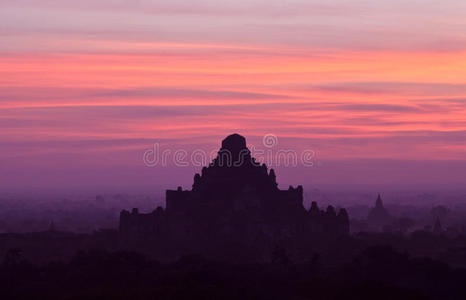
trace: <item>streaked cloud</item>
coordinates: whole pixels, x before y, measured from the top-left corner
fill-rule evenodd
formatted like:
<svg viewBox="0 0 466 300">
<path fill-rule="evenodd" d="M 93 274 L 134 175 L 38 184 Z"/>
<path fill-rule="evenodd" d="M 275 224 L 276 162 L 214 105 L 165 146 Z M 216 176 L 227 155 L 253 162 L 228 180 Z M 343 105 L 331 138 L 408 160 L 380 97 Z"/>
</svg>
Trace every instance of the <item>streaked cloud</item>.
<svg viewBox="0 0 466 300">
<path fill-rule="evenodd" d="M 281 146 L 294 149 L 311 148 L 325 161 L 395 160 L 403 162 L 426 161 L 463 161 L 466 156 L 466 22 L 464 16 L 466 2 L 457 0 L 373 1 L 358 0 L 222 1 L 205 0 L 195 1 L 95 1 L 3 0 L 0 7 L 0 163 L 20 175 L 28 168 L 36 166 L 35 172 L 47 166 L 69 175 L 75 172 L 86 175 L 97 169 L 113 168 L 119 170 L 112 178 L 126 178 L 125 168 L 148 174 L 141 167 L 140 155 L 151 143 L 159 141 L 167 147 L 218 147 L 219 139 L 232 132 L 244 133 L 252 144 L 260 144 L 263 134 L 272 133 L 279 137 Z M 439 177 L 423 175 L 425 171 L 412 173 L 428 181 Z M 389 164 L 377 163 L 381 173 L 391 169 Z M 0 182 L 11 182 L 7 172 L 0 173 Z M 438 168 L 450 180 L 444 168 L 432 163 L 433 172 Z M 371 164 L 364 163 L 363 171 L 367 171 Z M 302 169 L 296 176 L 306 174 Z"/>
</svg>

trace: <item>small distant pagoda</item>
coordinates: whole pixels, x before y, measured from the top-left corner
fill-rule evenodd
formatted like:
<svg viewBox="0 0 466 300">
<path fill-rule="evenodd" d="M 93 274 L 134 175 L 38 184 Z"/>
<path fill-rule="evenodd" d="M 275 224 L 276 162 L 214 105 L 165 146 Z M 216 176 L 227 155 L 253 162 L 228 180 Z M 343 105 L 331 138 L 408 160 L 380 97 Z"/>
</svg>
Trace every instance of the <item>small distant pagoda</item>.
<svg viewBox="0 0 466 300">
<path fill-rule="evenodd" d="M 391 223 L 391 218 L 388 212 L 384 206 L 381 197 L 379 193 L 375 204 L 375 206 L 369 212 L 367 220 L 370 226 L 374 229 L 378 230 L 382 230 L 384 226 L 389 225 L 390 221 Z"/>
<path fill-rule="evenodd" d="M 131 212 L 125 210 L 120 213 L 120 235 L 122 247 L 149 249 L 154 253 L 176 256 L 181 254 L 200 253 L 222 258 L 229 257 L 229 251 L 256 259 L 264 259 L 277 245 L 294 248 L 289 251 L 294 251 L 298 248 L 310 247 L 320 239 L 328 240 L 337 236 L 349 234 L 349 226 L 348 215 L 345 209 L 336 210 L 330 205 L 325 212 L 320 210 L 314 201 L 310 210 L 306 210 L 303 205 L 303 186 L 290 187 L 286 190 L 279 189 L 276 180 L 276 174 L 272 168 L 269 172 L 266 165 L 258 163 L 251 155 L 244 137 L 238 134 L 232 134 L 224 139 L 217 156 L 209 166 L 203 167 L 201 173 L 194 176 L 194 182 L 191 190 L 184 190 L 180 187 L 176 190 L 166 190 L 166 208 L 159 207 L 149 214 L 140 214 L 136 208 Z"/>
<path fill-rule="evenodd" d="M 435 234 L 442 234 L 444 231 L 441 223 L 439 217 L 437 217 L 434 224 L 432 232 Z"/>
</svg>

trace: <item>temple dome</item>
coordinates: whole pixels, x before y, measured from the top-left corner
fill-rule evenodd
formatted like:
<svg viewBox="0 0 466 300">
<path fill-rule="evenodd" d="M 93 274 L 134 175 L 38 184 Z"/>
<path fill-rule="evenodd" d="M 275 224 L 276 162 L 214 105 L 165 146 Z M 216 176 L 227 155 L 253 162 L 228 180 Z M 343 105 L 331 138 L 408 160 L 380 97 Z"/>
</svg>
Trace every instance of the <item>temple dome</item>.
<svg viewBox="0 0 466 300">
<path fill-rule="evenodd" d="M 228 136 L 222 141 L 222 146 L 219 152 L 219 157 L 222 162 L 222 165 L 231 165 L 231 163 L 226 163 L 227 161 L 235 163 L 240 161 L 248 163 L 247 162 L 250 158 L 250 152 L 246 145 L 246 139 L 242 136 L 236 133 Z"/>
<path fill-rule="evenodd" d="M 231 151 L 233 153 L 238 152 L 246 148 L 246 138 L 236 133 L 235 133 L 226 137 L 222 142 L 222 149 Z"/>
</svg>

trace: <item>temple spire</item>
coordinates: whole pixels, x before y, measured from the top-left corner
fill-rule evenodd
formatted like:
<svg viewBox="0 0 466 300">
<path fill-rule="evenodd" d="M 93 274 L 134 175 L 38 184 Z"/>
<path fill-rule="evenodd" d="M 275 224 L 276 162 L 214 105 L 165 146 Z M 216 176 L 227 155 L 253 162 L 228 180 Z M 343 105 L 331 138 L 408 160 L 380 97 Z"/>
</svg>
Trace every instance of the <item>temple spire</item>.
<svg viewBox="0 0 466 300">
<path fill-rule="evenodd" d="M 376 200 L 376 207 L 379 208 L 383 208 L 383 203 L 379 192 L 377 199 Z"/>
</svg>

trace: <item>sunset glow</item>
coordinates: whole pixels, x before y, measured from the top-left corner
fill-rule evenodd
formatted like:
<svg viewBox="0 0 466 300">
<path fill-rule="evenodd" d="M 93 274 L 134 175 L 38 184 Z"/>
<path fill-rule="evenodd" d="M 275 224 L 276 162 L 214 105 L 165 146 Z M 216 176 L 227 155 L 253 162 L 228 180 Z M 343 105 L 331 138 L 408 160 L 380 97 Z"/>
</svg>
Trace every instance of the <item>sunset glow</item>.
<svg viewBox="0 0 466 300">
<path fill-rule="evenodd" d="M 41 167 L 45 165 L 58 170 L 69 169 L 81 174 L 100 165 L 142 167 L 140 154 L 154 142 L 193 148 L 200 144 L 215 148 L 221 138 L 236 131 L 258 144 L 263 134 L 274 133 L 287 148 L 300 149 L 311 146 L 322 160 L 389 159 L 412 161 L 464 161 L 466 156 L 466 5 L 464 1 L 429 1 L 431 5 L 422 5 L 423 1 L 376 1 L 349 0 L 345 1 L 287 1 L 287 6 L 278 1 L 227 1 L 220 8 L 215 1 L 203 0 L 194 5 L 183 1 L 43 1 L 23 0 L 0 3 L 0 161 L 9 168 Z M 6 183 L 20 177 L 2 170 L 0 174 Z"/>
</svg>

